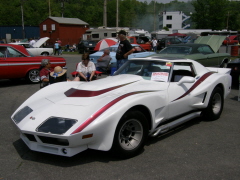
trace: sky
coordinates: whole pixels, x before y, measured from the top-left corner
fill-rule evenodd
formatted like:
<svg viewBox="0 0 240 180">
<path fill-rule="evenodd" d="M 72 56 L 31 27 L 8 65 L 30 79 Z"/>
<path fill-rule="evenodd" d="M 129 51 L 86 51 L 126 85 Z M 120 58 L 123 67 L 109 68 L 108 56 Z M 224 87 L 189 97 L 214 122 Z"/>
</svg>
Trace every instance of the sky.
<svg viewBox="0 0 240 180">
<path fill-rule="evenodd" d="M 161 3 L 168 3 L 174 0 L 156 0 L 156 2 Z M 137 0 L 142 2 L 147 1 L 148 3 L 152 1 L 153 0 Z M 183 2 L 187 2 L 192 0 L 177 0 L 180 2 L 180 1 Z"/>
</svg>

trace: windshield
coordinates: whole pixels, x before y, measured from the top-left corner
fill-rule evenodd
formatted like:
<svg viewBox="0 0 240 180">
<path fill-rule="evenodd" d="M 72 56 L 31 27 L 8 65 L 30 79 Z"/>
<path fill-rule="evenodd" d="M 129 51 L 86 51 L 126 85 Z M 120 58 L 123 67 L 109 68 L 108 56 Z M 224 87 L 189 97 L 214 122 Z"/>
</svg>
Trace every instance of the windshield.
<svg viewBox="0 0 240 180">
<path fill-rule="evenodd" d="M 114 75 L 125 74 L 129 74 L 138 75 L 142 77 L 146 80 L 158 81 L 163 82 L 168 82 L 169 78 L 170 71 L 172 66 L 172 63 L 160 61 L 156 61 L 136 60 L 129 60 L 118 70 L 114 73 Z"/>
<path fill-rule="evenodd" d="M 192 47 L 177 46 L 173 47 L 167 47 L 158 53 L 161 54 L 190 54 L 191 50 L 192 52 Z"/>
</svg>

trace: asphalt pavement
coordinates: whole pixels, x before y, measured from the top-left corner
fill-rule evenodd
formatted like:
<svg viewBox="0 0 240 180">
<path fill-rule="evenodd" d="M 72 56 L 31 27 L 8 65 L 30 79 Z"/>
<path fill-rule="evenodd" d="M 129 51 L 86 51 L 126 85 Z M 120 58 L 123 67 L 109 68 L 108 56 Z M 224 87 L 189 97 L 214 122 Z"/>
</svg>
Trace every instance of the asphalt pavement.
<svg viewBox="0 0 240 180">
<path fill-rule="evenodd" d="M 66 179 L 97 180 L 101 179 L 108 180 L 116 179 L 121 180 L 125 179 L 140 180 L 152 179 L 171 180 L 214 180 L 218 179 L 227 180 L 239 180 L 240 174 L 240 103 L 237 99 L 238 91 L 238 87 L 234 87 L 229 95 L 226 99 L 224 109 L 220 119 L 211 122 L 195 119 L 167 133 L 154 138 L 149 138 L 143 152 L 137 156 L 129 159 L 121 160 L 111 156 L 109 153 L 100 151 L 88 150 L 71 157 L 64 157 L 43 153 L 31 151 L 20 138 L 18 130 L 10 118 L 15 109 L 34 93 L 39 90 L 39 84 L 28 84 L 24 81 L 14 82 L 7 80 L 0 80 L 0 163 L 0 180 L 4 179 L 15 180 L 21 179 L 48 180 L 64 180 Z M 67 60 L 68 74 L 76 69 L 76 65 L 81 59 L 80 55 L 62 55 Z"/>
</svg>

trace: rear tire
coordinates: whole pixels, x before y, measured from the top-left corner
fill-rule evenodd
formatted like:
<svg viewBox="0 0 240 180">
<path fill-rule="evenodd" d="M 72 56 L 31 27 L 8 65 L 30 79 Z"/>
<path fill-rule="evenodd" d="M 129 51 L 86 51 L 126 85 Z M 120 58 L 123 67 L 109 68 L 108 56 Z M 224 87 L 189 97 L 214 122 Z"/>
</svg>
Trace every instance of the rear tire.
<svg viewBox="0 0 240 180">
<path fill-rule="evenodd" d="M 148 135 L 148 125 L 147 120 L 143 113 L 140 112 L 136 110 L 132 110 L 134 111 L 129 111 L 124 114 L 117 126 L 114 137 L 113 145 L 111 151 L 114 155 L 115 156 L 117 156 L 121 158 L 127 158 L 132 157 L 138 154 L 143 148 Z"/>
<path fill-rule="evenodd" d="M 48 52 L 44 52 L 40 55 L 45 56 L 49 56 L 49 53 Z"/>
<path fill-rule="evenodd" d="M 39 71 L 38 69 L 34 69 L 30 70 L 27 74 L 26 79 L 29 81 L 27 82 L 34 83 L 39 83 L 40 82 Z"/>
<path fill-rule="evenodd" d="M 219 119 L 220 116 L 222 112 L 224 103 L 223 94 L 223 92 L 221 88 L 219 87 L 215 87 L 215 88 L 212 92 L 207 108 L 203 111 L 203 114 L 204 120 L 214 120 Z"/>
</svg>

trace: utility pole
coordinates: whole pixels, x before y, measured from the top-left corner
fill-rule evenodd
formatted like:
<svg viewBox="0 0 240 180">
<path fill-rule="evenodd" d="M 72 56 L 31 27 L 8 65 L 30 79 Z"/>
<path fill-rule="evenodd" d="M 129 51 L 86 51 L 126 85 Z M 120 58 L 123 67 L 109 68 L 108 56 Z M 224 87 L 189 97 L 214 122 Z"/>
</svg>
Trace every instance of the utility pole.
<svg viewBox="0 0 240 180">
<path fill-rule="evenodd" d="M 107 0 L 104 0 L 104 5 L 103 18 L 103 26 L 107 27 Z"/>
<path fill-rule="evenodd" d="M 51 12 L 50 3 L 51 0 L 49 0 L 49 18 L 51 16 Z"/>
<path fill-rule="evenodd" d="M 156 22 L 156 12 L 155 11 L 156 7 L 155 9 L 156 4 L 156 0 L 154 2 L 154 31 L 156 31 L 156 26 L 155 28 Z"/>
<path fill-rule="evenodd" d="M 118 21 L 119 23 L 118 17 L 119 19 L 118 14 L 119 16 L 118 7 L 118 0 L 117 0 L 116 11 L 116 28 L 118 28 Z"/>
<path fill-rule="evenodd" d="M 227 19 L 227 25 L 226 28 L 228 32 L 228 26 L 229 16 L 229 12 L 228 10 Z"/>
<path fill-rule="evenodd" d="M 57 0 L 57 2 L 61 2 L 61 5 L 62 17 L 64 17 L 64 2 L 68 2 L 68 0 Z"/>
<path fill-rule="evenodd" d="M 24 7 L 23 9 L 24 0 L 21 0 L 21 8 L 22 22 L 22 38 L 25 39 L 25 35 L 24 22 Z"/>
</svg>

